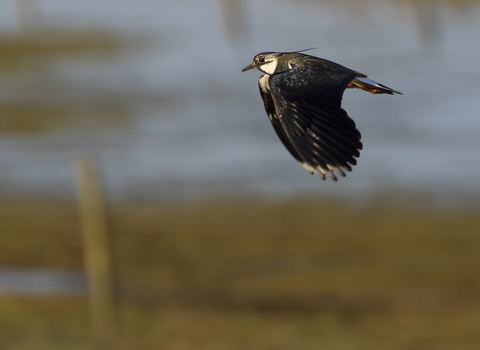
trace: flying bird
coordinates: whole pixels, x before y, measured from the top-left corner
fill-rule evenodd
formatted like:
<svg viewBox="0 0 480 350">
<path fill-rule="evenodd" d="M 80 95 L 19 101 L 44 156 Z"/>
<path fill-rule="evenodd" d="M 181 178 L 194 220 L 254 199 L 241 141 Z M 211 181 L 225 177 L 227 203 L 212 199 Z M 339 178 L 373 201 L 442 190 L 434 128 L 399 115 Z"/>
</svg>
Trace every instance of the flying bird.
<svg viewBox="0 0 480 350">
<path fill-rule="evenodd" d="M 351 166 L 356 165 L 362 147 L 361 136 L 354 122 L 341 107 L 343 93 L 348 88 L 358 88 L 374 94 L 403 94 L 372 80 L 365 75 L 328 60 L 300 53 L 307 50 L 293 52 L 282 53 L 274 52 L 261 52 L 254 57 L 253 63 L 244 68 L 242 72 L 252 69 L 256 69 L 264 73 L 259 79 L 258 83 L 267 114 L 278 136 L 287 149 L 302 166 L 312 174 L 316 174 L 325 180 L 327 176 L 336 181 L 338 175 L 345 177 L 345 171 L 351 171 Z"/>
</svg>

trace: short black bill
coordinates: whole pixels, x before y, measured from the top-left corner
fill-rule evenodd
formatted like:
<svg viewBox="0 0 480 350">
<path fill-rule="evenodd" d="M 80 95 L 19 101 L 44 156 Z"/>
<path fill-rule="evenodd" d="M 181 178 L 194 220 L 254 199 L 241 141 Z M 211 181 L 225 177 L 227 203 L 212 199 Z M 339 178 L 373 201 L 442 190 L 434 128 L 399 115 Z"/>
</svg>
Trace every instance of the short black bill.
<svg viewBox="0 0 480 350">
<path fill-rule="evenodd" d="M 248 70 L 256 68 L 255 64 L 253 63 L 251 64 L 246 67 L 242 69 L 242 72 L 244 72 Z"/>
</svg>

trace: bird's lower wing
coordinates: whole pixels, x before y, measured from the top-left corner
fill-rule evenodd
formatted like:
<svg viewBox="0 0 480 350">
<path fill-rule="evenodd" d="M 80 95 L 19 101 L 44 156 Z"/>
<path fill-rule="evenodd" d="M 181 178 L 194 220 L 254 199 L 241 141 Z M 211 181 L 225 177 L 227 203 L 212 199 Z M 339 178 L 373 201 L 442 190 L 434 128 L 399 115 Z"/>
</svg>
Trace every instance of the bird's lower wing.
<svg viewBox="0 0 480 350">
<path fill-rule="evenodd" d="M 302 165 L 306 169 L 311 173 L 319 175 L 323 179 L 327 177 L 337 180 L 335 173 L 342 176 L 346 176 L 344 170 L 351 171 L 351 166 L 357 163 L 355 157 L 359 157 L 359 150 L 363 148 L 360 140 L 361 136 L 355 125 L 354 121 L 348 117 L 347 113 L 340 106 L 319 106 L 301 101 L 289 101 L 284 97 L 277 94 L 272 94 L 276 111 L 272 124 L 280 137 L 289 150 Z"/>
<path fill-rule="evenodd" d="M 345 176 L 345 171 L 351 171 L 351 165 L 356 165 L 355 157 L 359 157 L 359 151 L 362 147 L 360 140 L 361 136 L 356 127 L 354 122 L 341 107 L 341 101 L 344 90 L 357 73 L 342 67 L 343 71 L 332 71 L 319 66 L 297 66 L 287 72 L 270 76 L 262 76 L 259 81 L 260 89 L 267 113 L 278 135 L 288 150 L 310 173 L 319 175 L 323 180 L 328 176 L 334 180 L 338 180 L 335 174 Z"/>
</svg>

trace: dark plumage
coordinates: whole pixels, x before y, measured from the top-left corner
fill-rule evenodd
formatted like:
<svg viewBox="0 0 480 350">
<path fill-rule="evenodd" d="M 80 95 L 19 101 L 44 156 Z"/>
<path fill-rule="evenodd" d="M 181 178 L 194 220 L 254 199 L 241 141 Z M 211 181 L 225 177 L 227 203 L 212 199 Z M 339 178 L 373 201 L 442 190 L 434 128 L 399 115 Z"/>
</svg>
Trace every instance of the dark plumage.
<svg viewBox="0 0 480 350">
<path fill-rule="evenodd" d="M 362 148 L 361 136 L 353 121 L 341 107 L 342 96 L 346 88 L 358 88 L 373 93 L 401 94 L 401 93 L 369 79 L 365 75 L 352 70 L 330 61 L 297 52 L 286 53 L 264 52 L 255 56 L 253 63 L 246 67 L 242 71 L 254 68 L 266 73 L 259 78 L 259 87 L 267 114 L 277 134 L 287 149 L 304 168 L 324 179 L 328 176 L 336 181 L 336 174 L 345 176 L 344 170 L 351 171 L 351 165 L 356 165 L 356 159 L 360 156 L 359 152 Z"/>
</svg>

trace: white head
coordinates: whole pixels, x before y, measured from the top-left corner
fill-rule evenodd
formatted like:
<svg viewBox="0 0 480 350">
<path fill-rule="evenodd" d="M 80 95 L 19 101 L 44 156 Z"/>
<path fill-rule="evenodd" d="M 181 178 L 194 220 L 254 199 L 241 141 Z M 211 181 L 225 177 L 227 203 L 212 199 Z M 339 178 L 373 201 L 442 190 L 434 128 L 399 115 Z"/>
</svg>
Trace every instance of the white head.
<svg viewBox="0 0 480 350">
<path fill-rule="evenodd" d="M 263 72 L 270 75 L 274 73 L 276 69 L 278 62 L 279 57 L 283 54 L 280 53 L 272 52 L 264 52 L 257 54 L 254 58 L 253 63 L 243 69 L 242 72 L 249 70 L 254 68 Z"/>
</svg>

